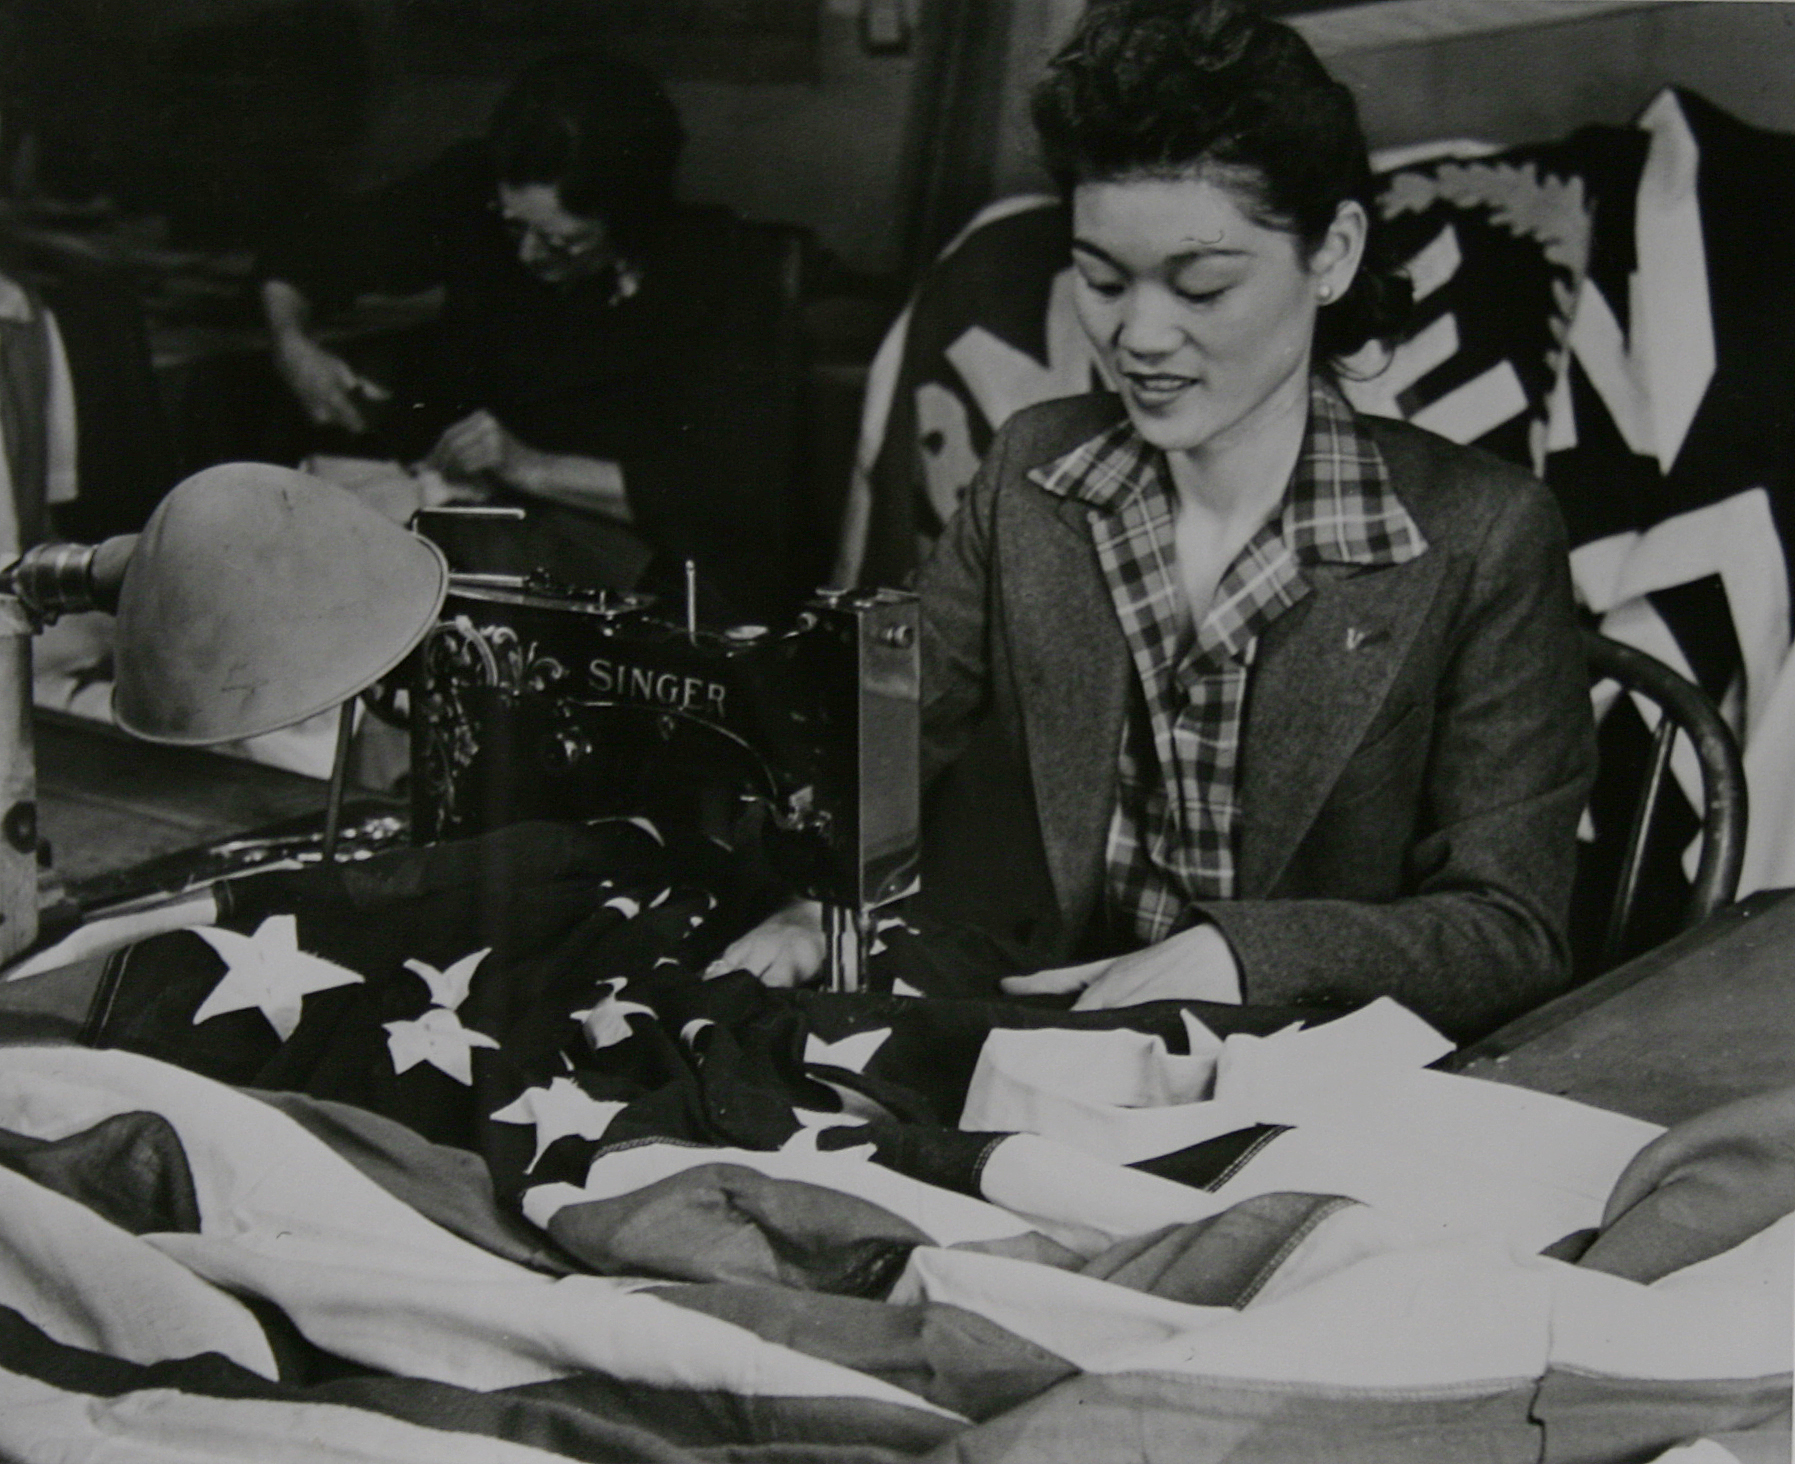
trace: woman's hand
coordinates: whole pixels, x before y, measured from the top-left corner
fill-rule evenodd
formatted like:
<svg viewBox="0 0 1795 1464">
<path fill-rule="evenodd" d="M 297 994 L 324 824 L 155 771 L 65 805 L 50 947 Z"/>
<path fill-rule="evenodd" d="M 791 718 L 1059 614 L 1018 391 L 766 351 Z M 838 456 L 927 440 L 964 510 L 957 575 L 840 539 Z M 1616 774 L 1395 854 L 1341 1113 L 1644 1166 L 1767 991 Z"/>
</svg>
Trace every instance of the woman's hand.
<svg viewBox="0 0 1795 1464">
<path fill-rule="evenodd" d="M 489 411 L 477 410 L 450 426 L 441 435 L 425 459 L 425 465 L 448 477 L 469 479 L 490 475 L 511 486 L 518 486 L 535 454 L 514 436 Z"/>
<path fill-rule="evenodd" d="M 734 942 L 703 972 L 706 980 L 736 970 L 748 970 L 769 987 L 784 988 L 804 984 L 821 969 L 827 952 L 820 903 L 813 901 L 794 901 Z"/>
<path fill-rule="evenodd" d="M 489 412 L 480 409 L 446 429 L 421 465 L 451 479 L 492 479 L 517 492 L 628 524 L 634 522 L 620 465 L 612 460 L 538 450 L 519 440 Z"/>
<path fill-rule="evenodd" d="M 314 424 L 340 427 L 359 434 L 368 426 L 356 399 L 384 402 L 390 395 L 385 388 L 355 371 L 346 361 L 319 345 L 308 332 L 312 306 L 301 291 L 283 280 L 264 280 L 261 290 L 262 310 L 273 340 L 273 355 L 277 370 Z"/>
<path fill-rule="evenodd" d="M 1080 993 L 1072 1009 L 1115 1008 L 1157 1000 L 1195 1000 L 1239 1004 L 1242 998 L 1238 964 L 1225 938 L 1214 925 L 1202 924 L 1142 950 L 1111 959 L 1006 978 L 1001 983 L 1006 994 L 1016 996 L 1061 995 L 1075 991 Z"/>
<path fill-rule="evenodd" d="M 293 331 L 275 337 L 274 356 L 277 370 L 312 421 L 318 425 L 341 427 L 358 434 L 366 430 L 367 422 L 358 402 L 383 402 L 391 395 L 384 387 L 355 371 L 346 361 L 322 347 L 301 332 Z"/>
</svg>

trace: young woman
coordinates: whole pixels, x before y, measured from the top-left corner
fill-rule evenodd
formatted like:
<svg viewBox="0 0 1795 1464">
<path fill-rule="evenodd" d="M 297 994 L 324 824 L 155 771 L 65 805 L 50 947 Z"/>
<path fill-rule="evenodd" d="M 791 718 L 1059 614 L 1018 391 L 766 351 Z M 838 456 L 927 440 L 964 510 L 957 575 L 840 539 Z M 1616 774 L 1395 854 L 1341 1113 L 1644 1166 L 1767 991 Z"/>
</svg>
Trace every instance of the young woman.
<svg viewBox="0 0 1795 1464">
<path fill-rule="evenodd" d="M 1048 160 L 1071 197 L 1078 314 L 1116 391 L 1044 404 L 1008 422 L 922 576 L 926 777 L 931 785 L 924 881 L 939 906 L 1030 944 L 1051 968 L 1002 983 L 1012 995 L 1077 992 L 1081 1007 L 1173 998 L 1326 1005 L 1393 996 L 1456 1037 L 1483 1030 L 1552 994 L 1567 979 L 1564 927 L 1576 829 L 1593 764 L 1592 729 L 1560 518 L 1543 486 L 1514 468 L 1406 425 L 1357 418 L 1333 382 L 1334 363 L 1397 326 L 1409 292 L 1381 256 L 1364 143 L 1351 99 L 1293 31 L 1225 0 L 1112 0 L 1092 6 L 1035 95 L 1035 117 Z M 790 980 L 811 961 L 803 908 L 793 908 L 734 946 L 724 961 Z"/>
</svg>

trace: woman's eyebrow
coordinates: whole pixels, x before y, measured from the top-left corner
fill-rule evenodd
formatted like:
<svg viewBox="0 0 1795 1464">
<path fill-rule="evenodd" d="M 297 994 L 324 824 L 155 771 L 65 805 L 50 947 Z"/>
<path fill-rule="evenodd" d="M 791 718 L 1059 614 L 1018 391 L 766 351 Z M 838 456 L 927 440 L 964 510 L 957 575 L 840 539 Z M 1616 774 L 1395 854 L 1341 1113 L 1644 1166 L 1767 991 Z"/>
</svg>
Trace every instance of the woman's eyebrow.
<svg viewBox="0 0 1795 1464">
<path fill-rule="evenodd" d="M 1198 243 L 1167 257 L 1167 264 L 1175 268 L 1187 263 L 1198 262 L 1220 258 L 1236 258 L 1248 256 L 1252 251 L 1243 248 L 1233 247 L 1220 243 Z"/>
<path fill-rule="evenodd" d="M 1174 271 L 1191 264 L 1220 259 L 1244 258 L 1250 256 L 1251 250 L 1218 244 L 1198 244 L 1167 256 L 1163 264 Z M 1090 241 L 1074 237 L 1070 248 L 1076 253 L 1084 253 L 1117 269 L 1126 268 L 1105 250 Z"/>
</svg>

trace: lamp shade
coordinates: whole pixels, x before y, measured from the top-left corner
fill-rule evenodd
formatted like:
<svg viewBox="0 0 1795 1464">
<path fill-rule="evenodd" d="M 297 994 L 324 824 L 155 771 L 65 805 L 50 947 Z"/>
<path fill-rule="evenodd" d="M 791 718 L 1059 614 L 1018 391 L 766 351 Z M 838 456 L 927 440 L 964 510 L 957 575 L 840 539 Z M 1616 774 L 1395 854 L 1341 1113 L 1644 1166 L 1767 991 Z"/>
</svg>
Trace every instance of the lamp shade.
<svg viewBox="0 0 1795 1464">
<path fill-rule="evenodd" d="M 396 667 L 435 622 L 447 589 L 448 568 L 435 546 L 369 509 L 344 490 L 300 472 L 266 464 L 234 462 L 205 469 L 174 488 L 148 520 L 124 573 L 116 626 L 114 716 L 127 731 L 151 741 L 200 745 L 260 735 L 327 710 L 363 690 Z"/>
</svg>

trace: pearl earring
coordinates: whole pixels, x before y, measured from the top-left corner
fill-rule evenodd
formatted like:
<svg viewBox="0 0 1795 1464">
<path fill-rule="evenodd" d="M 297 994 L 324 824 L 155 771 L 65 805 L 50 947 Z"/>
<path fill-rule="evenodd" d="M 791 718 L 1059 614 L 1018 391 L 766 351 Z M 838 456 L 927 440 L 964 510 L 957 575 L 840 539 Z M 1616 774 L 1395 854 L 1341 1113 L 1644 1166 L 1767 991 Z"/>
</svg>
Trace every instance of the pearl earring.
<svg viewBox="0 0 1795 1464">
<path fill-rule="evenodd" d="M 1319 286 L 1317 291 L 1318 297 L 1321 302 L 1325 303 L 1331 300 L 1333 295 L 1333 290 L 1331 286 L 1324 284 Z"/>
</svg>

